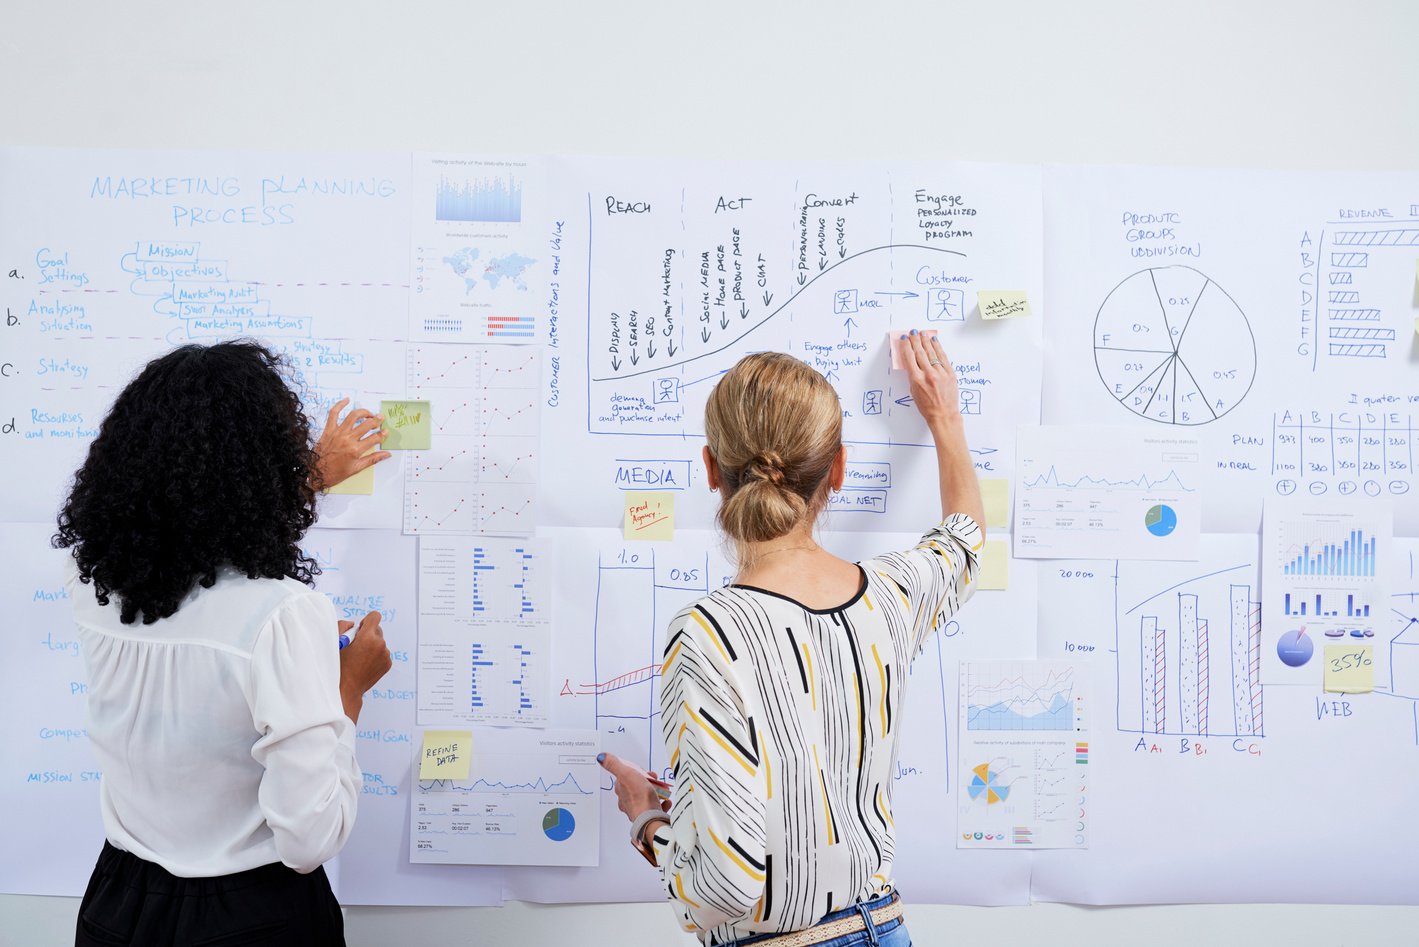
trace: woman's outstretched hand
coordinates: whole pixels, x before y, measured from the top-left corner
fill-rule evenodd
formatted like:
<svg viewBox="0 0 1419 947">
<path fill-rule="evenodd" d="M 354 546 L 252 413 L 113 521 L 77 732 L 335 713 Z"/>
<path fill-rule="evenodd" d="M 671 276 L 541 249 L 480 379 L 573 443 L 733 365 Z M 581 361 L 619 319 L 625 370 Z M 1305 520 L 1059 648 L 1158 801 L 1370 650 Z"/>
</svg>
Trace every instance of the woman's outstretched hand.
<svg viewBox="0 0 1419 947">
<path fill-rule="evenodd" d="M 325 427 L 315 447 L 316 467 L 312 477 L 314 489 L 325 490 L 336 485 L 353 475 L 391 456 L 389 451 L 376 450 L 388 434 L 380 428 L 381 416 L 364 409 L 353 410 L 341 420 L 340 414 L 350 402 L 350 398 L 342 398 L 329 411 Z"/>
<path fill-rule="evenodd" d="M 917 409 L 934 433 L 942 423 L 960 421 L 958 382 L 951 363 L 936 335 L 929 338 L 913 329 L 902 343 L 902 355 L 908 374 L 912 398 Z"/>
</svg>

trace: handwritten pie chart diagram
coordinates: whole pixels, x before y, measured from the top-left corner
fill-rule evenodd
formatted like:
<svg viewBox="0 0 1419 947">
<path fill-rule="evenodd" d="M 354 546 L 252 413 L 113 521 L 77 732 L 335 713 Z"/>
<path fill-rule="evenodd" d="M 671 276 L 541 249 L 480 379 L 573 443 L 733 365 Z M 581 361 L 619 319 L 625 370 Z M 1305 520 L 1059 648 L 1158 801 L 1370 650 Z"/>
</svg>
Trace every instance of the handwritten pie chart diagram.
<svg viewBox="0 0 1419 947">
<path fill-rule="evenodd" d="M 1305 634 L 1304 630 L 1294 630 L 1282 634 L 1277 645 L 1278 656 L 1283 663 L 1290 667 L 1299 667 L 1307 663 L 1314 654 L 1314 644 L 1312 639 Z"/>
<path fill-rule="evenodd" d="M 1190 425 L 1208 424 L 1228 413 L 1244 399 L 1255 380 L 1256 344 L 1248 320 L 1236 302 L 1213 280 L 1191 267 L 1176 265 L 1145 269 L 1126 278 L 1109 293 L 1098 311 L 1094 331 L 1094 349 L 1098 375 L 1111 396 L 1135 415 L 1160 423 Z"/>
<path fill-rule="evenodd" d="M 969 796 L 973 800 L 985 799 L 988 806 L 1007 800 L 1010 791 L 1009 786 L 1001 784 L 999 774 L 989 769 L 989 764 L 981 764 L 972 769 L 973 774 L 971 782 L 967 788 Z"/>
<path fill-rule="evenodd" d="M 1178 522 L 1176 513 L 1171 507 L 1164 504 L 1158 504 L 1151 507 L 1145 515 L 1145 526 L 1152 535 L 1159 537 L 1164 537 L 1172 533 L 1176 527 Z"/>
<path fill-rule="evenodd" d="M 542 823 L 542 828 L 545 835 L 553 841 L 560 842 L 568 840 L 573 834 L 575 830 L 575 820 L 571 812 L 564 808 L 557 807 L 549 810 L 544 816 Z"/>
</svg>

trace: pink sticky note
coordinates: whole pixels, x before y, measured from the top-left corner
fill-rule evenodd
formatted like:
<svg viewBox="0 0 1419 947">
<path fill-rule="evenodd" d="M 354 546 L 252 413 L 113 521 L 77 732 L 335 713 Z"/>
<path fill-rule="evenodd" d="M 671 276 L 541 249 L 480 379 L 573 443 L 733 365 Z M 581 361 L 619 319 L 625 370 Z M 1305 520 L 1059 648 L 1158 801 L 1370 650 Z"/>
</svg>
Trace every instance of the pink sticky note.
<svg viewBox="0 0 1419 947">
<path fill-rule="evenodd" d="M 893 330 L 888 332 L 888 339 L 891 356 L 891 370 L 900 370 L 904 368 L 903 358 L 905 353 L 904 346 L 909 346 L 909 341 L 901 338 L 904 333 L 900 330 Z M 918 330 L 918 334 L 922 335 L 927 340 L 938 335 L 938 331 L 933 329 Z"/>
</svg>

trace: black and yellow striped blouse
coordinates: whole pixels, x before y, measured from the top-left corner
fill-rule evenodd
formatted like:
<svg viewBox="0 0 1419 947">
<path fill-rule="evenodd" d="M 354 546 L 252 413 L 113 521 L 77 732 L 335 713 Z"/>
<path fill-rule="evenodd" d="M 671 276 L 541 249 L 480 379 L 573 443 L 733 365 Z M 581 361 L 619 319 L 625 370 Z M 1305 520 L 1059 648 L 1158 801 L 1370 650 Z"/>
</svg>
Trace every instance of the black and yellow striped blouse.
<svg viewBox="0 0 1419 947">
<path fill-rule="evenodd" d="M 735 585 L 716 590 L 678 614 L 668 628 L 661 696 L 663 733 L 675 777 L 671 825 L 656 832 L 655 847 L 669 895 L 678 906 L 683 925 L 711 945 L 757 934 L 811 927 L 821 916 L 890 891 L 895 839 L 890 800 L 904 687 L 911 662 L 935 630 L 972 592 L 982 534 L 971 517 L 958 513 L 927 533 L 914 549 L 861 562 L 862 586 L 850 602 L 819 611 L 767 590 Z"/>
</svg>

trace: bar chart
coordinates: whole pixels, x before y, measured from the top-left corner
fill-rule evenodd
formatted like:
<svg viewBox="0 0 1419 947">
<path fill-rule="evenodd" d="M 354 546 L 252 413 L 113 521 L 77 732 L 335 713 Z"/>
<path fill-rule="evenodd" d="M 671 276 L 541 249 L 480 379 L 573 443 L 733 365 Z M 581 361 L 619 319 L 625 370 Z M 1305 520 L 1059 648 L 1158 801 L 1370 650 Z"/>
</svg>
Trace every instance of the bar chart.
<svg viewBox="0 0 1419 947">
<path fill-rule="evenodd" d="M 1297 555 L 1283 566 L 1282 574 L 1289 576 L 1368 577 L 1376 576 L 1376 539 L 1372 536 L 1367 538 L 1363 530 L 1351 530 L 1348 537 L 1340 543 L 1327 542 L 1314 547 L 1309 543 L 1304 544 Z"/>
</svg>

